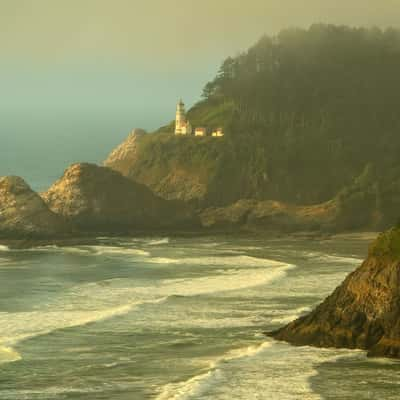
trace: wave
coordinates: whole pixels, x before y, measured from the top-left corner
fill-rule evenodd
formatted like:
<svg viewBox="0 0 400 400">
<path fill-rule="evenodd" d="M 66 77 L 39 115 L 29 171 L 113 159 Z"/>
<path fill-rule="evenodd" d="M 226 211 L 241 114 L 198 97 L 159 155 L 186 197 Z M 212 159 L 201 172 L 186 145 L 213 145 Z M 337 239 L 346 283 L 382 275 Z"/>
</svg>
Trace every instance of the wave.
<svg viewBox="0 0 400 400">
<path fill-rule="evenodd" d="M 58 330 L 88 325 L 88 324 L 102 321 L 126 314 L 141 305 L 148 304 L 157 304 L 165 301 L 167 297 L 147 300 L 136 301 L 116 307 L 106 309 L 90 311 L 68 311 L 64 310 L 43 312 L 39 311 L 12 313 L 0 313 L 0 330 L 3 334 L 0 338 L 0 363 L 16 361 L 22 357 L 11 347 L 22 341 L 51 333 Z"/>
<path fill-rule="evenodd" d="M 11 348 L 10 347 L 0 346 L 0 364 L 5 363 L 13 362 L 21 360 L 21 356 L 18 352 Z"/>
<path fill-rule="evenodd" d="M 168 238 L 161 238 L 163 239 L 153 240 L 148 241 L 150 242 L 145 243 L 150 246 L 155 246 L 164 244 L 168 244 L 170 241 L 170 239 Z"/>
<path fill-rule="evenodd" d="M 8 246 L 4 245 L 0 245 L 0 252 L 6 252 L 10 251 L 10 248 Z"/>
<path fill-rule="evenodd" d="M 251 346 L 229 351 L 224 355 L 209 363 L 207 370 L 203 370 L 197 375 L 181 382 L 167 384 L 160 389 L 157 400 L 184 400 L 204 398 L 217 399 L 228 399 L 233 398 L 244 399 L 263 398 L 273 400 L 296 400 L 300 399 L 315 400 L 321 400 L 321 396 L 314 392 L 310 384 L 310 379 L 318 374 L 317 368 L 321 363 L 334 362 L 343 357 L 354 357 L 353 350 L 320 349 L 308 347 L 294 347 L 287 344 L 267 341 L 257 346 Z"/>
<path fill-rule="evenodd" d="M 285 325 L 295 320 L 305 314 L 310 312 L 312 308 L 308 307 L 300 307 L 298 308 L 293 310 L 289 310 L 285 313 L 281 311 L 282 315 L 271 319 L 270 322 L 273 324 Z"/>
<path fill-rule="evenodd" d="M 342 256 L 325 254 L 326 253 L 314 252 L 306 252 L 306 256 L 314 260 L 319 261 L 326 262 L 350 264 L 354 264 L 358 265 L 362 263 L 364 259 L 357 257 Z"/>
<path fill-rule="evenodd" d="M 237 360 L 242 358 L 255 356 L 271 346 L 271 342 L 265 342 L 261 344 L 253 346 L 247 346 L 242 348 L 230 350 L 222 356 L 214 360 L 210 361 L 208 371 L 201 373 L 185 381 L 177 383 L 168 384 L 163 387 L 155 400 L 186 400 L 196 396 L 200 396 L 210 387 L 214 384 L 214 380 L 218 379 L 219 372 L 220 372 L 219 368 L 230 361 Z"/>
<path fill-rule="evenodd" d="M 150 252 L 140 249 L 126 248 L 122 247 L 106 246 L 84 246 L 83 248 L 88 250 L 94 252 L 95 255 L 129 255 L 150 256 Z"/>
<path fill-rule="evenodd" d="M 114 279 L 81 285 L 74 287 L 40 311 L 13 313 L 0 313 L 0 346 L 11 347 L 20 341 L 47 334 L 56 330 L 75 327 L 97 322 L 126 314 L 139 306 L 147 304 L 157 304 L 175 296 L 194 296 L 238 290 L 266 284 L 283 277 L 292 266 L 279 264 L 278 268 L 264 268 L 230 269 L 212 276 L 194 278 L 168 279 L 160 281 L 158 285 L 152 286 L 134 286 L 130 279 Z"/>
<path fill-rule="evenodd" d="M 262 267 L 283 266 L 287 266 L 288 264 L 278 261 L 270 259 L 259 258 L 250 256 L 241 255 L 239 256 L 225 256 L 203 257 L 175 258 L 153 257 L 146 261 L 157 264 L 179 264 L 184 265 L 219 266 L 244 267 Z"/>
<path fill-rule="evenodd" d="M 257 269 L 227 270 L 223 273 L 214 276 L 202 277 L 191 279 L 187 279 L 167 280 L 163 282 L 161 292 L 170 295 L 177 295 L 188 296 L 209 294 L 216 293 L 221 293 L 250 288 L 267 284 L 282 278 L 286 276 L 288 270 L 295 267 L 287 264 L 279 268 L 269 269 Z"/>
<path fill-rule="evenodd" d="M 127 255 L 146 256 L 150 256 L 150 253 L 144 250 L 138 249 L 129 248 L 113 246 L 101 245 L 94 245 L 72 246 L 66 246 L 48 245 L 46 246 L 39 246 L 35 248 L 29 249 L 29 251 L 38 252 L 51 252 L 72 253 L 86 255 Z"/>
</svg>

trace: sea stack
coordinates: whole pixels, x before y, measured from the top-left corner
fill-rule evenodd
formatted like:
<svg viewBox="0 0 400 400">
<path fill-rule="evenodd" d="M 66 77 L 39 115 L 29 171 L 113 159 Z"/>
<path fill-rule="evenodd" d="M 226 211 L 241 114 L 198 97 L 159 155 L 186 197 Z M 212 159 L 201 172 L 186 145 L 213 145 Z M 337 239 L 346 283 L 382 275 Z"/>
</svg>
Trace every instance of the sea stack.
<svg viewBox="0 0 400 400">
<path fill-rule="evenodd" d="M 400 228 L 394 228 L 378 236 L 377 240 L 371 245 L 368 257 L 360 267 L 348 276 L 342 284 L 321 304 L 309 314 L 300 318 L 269 335 L 279 340 L 283 340 L 296 345 L 311 345 L 320 347 L 355 348 L 367 350 L 369 356 L 400 358 Z"/>
<path fill-rule="evenodd" d="M 193 215 L 189 208 L 179 202 L 164 200 L 157 196 L 148 188 L 125 177 L 119 173 L 107 167 L 101 167 L 94 164 L 81 163 L 71 165 L 65 172 L 63 176 L 50 187 L 48 191 L 42 194 L 43 199 L 52 211 L 66 219 L 79 230 L 85 232 L 127 233 L 137 231 L 172 229 L 180 229 L 194 223 Z"/>
<path fill-rule="evenodd" d="M 26 182 L 22 178 L 14 176 L 0 177 L 0 236 L 9 239 L 43 238 L 52 237 L 65 233 L 68 228 L 62 217 L 58 216 L 50 210 L 40 196 L 32 190 Z"/>
</svg>

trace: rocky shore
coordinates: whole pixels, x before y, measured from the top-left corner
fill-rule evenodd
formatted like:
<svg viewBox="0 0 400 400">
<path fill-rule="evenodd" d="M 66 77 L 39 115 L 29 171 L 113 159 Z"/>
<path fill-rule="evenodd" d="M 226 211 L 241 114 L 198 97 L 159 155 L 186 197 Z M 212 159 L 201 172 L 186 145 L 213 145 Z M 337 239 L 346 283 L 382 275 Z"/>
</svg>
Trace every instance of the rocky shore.
<svg viewBox="0 0 400 400">
<path fill-rule="evenodd" d="M 114 235 L 151 234 L 162 232 L 186 234 L 248 233 L 261 232 L 265 234 L 286 234 L 304 231 L 318 233 L 334 232 L 334 223 L 337 212 L 336 203 L 330 202 L 313 206 L 294 206 L 275 201 L 261 201 L 244 199 L 225 207 L 196 208 L 194 205 L 181 200 L 169 200 L 158 196 L 147 187 L 108 167 L 86 163 L 72 164 L 57 181 L 45 193 L 35 193 L 23 179 L 18 177 L 5 177 L 0 179 L 0 239 L 40 240 L 44 238 L 53 240 L 61 238 L 87 237 L 99 235 Z M 134 142 L 138 139 L 136 133 L 130 136 Z M 120 153 L 116 152 L 113 157 L 118 158 Z"/>
<path fill-rule="evenodd" d="M 193 210 L 182 202 L 164 200 L 153 194 L 149 189 L 126 178 L 120 174 L 108 168 L 85 163 L 71 165 L 61 178 L 51 186 L 47 192 L 41 194 L 35 193 L 21 177 L 0 177 L 0 239 L 2 243 L 9 242 L 15 245 L 15 239 L 25 244 L 34 241 L 49 241 L 91 237 L 101 234 L 114 235 L 129 235 L 140 232 L 183 231 L 199 229 L 199 221 Z"/>
<path fill-rule="evenodd" d="M 362 265 L 347 277 L 343 283 L 321 304 L 309 314 L 298 319 L 277 331 L 267 334 L 277 339 L 286 341 L 295 345 L 310 345 L 320 347 L 329 347 L 359 349 L 367 350 L 369 356 L 400 358 L 400 228 L 394 228 L 378 236 L 377 240 L 371 245 L 368 257 Z"/>
</svg>

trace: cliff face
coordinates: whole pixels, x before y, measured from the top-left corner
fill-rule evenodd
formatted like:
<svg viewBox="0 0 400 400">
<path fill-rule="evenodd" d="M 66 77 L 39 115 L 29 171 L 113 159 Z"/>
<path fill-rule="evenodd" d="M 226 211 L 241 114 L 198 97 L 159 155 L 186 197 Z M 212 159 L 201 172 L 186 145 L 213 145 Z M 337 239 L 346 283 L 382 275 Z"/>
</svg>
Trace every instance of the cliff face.
<svg viewBox="0 0 400 400">
<path fill-rule="evenodd" d="M 200 213 L 200 217 L 203 227 L 214 229 L 224 229 L 256 231 L 280 231 L 289 232 L 306 230 L 311 231 L 326 230 L 333 229 L 337 212 L 336 203 L 332 201 L 320 205 L 312 206 L 295 206 L 273 201 L 240 200 L 232 205 L 226 207 L 216 208 L 208 208 Z"/>
<path fill-rule="evenodd" d="M 142 137 L 146 134 L 146 131 L 139 129 L 134 129 L 128 136 L 125 141 L 115 148 L 110 154 L 107 159 L 104 163 L 105 166 L 113 166 L 117 170 L 126 171 L 133 163 L 134 165 L 137 155 L 138 143 Z"/>
<path fill-rule="evenodd" d="M 136 182 L 146 185 L 155 193 L 166 200 L 180 200 L 197 204 L 205 203 L 210 195 L 215 177 L 219 170 L 219 165 L 224 152 L 222 141 L 209 138 L 177 137 L 169 133 L 156 133 L 145 135 L 130 135 L 117 149 L 113 151 L 104 164 Z"/>
<path fill-rule="evenodd" d="M 185 205 L 178 202 L 169 202 L 156 196 L 147 188 L 130 180 L 118 173 L 106 167 L 101 167 L 91 164 L 75 164 L 68 168 L 61 179 L 54 183 L 47 192 L 42 194 L 43 199 L 52 211 L 70 221 L 81 230 L 88 231 L 118 232 L 153 229 L 178 229 L 196 224 L 191 212 Z"/>
<path fill-rule="evenodd" d="M 280 340 L 284 340 L 297 345 L 312 345 L 322 347 L 337 347 L 367 349 L 370 356 L 380 356 L 400 358 L 400 229 L 393 229 L 381 235 L 371 247 L 367 260 L 342 283 L 327 299 L 308 315 L 302 317 L 270 335 Z"/>
<path fill-rule="evenodd" d="M 39 195 L 32 191 L 22 178 L 11 176 L 0 178 L 0 237 L 12 238 L 48 237 L 66 232 L 68 228 L 62 218 L 51 212 Z"/>
</svg>

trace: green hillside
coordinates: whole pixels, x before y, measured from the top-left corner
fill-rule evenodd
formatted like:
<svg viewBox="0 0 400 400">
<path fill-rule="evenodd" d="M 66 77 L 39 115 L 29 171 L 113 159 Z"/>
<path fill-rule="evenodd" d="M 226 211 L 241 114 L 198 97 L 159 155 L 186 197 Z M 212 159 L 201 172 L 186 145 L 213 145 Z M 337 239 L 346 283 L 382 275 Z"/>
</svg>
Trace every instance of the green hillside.
<svg viewBox="0 0 400 400">
<path fill-rule="evenodd" d="M 226 205 L 242 198 L 269 199 L 301 205 L 317 204 L 336 197 L 340 211 L 338 220 L 345 228 L 368 224 L 376 226 L 384 225 L 398 218 L 400 199 L 400 166 L 398 159 L 400 152 L 400 31 L 356 28 L 326 25 L 314 25 L 307 30 L 293 29 L 283 31 L 274 37 L 265 36 L 247 51 L 237 57 L 225 59 L 214 80 L 206 84 L 201 101 L 188 111 L 188 117 L 194 126 L 223 126 L 226 134 L 224 138 L 191 138 L 173 137 L 173 123 L 140 140 L 136 161 L 122 173 L 150 186 L 163 197 L 188 199 L 201 207 L 213 205 Z"/>
</svg>

